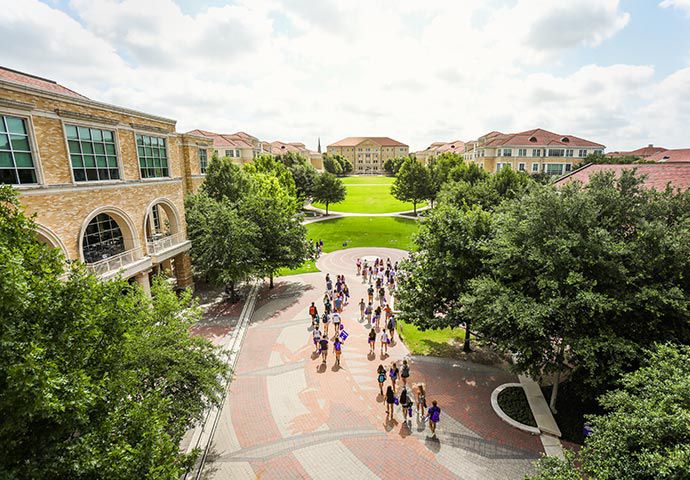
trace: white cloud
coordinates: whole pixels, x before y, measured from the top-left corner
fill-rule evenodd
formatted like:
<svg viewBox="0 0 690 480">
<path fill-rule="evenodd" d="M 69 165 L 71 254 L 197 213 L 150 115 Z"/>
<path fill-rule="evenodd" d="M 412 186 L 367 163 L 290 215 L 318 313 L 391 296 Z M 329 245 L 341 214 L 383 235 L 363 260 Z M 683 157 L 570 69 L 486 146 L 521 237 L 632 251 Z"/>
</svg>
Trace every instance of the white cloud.
<svg viewBox="0 0 690 480">
<path fill-rule="evenodd" d="M 690 17 L 690 0 L 662 0 L 659 4 L 660 7 L 665 8 L 676 8 L 685 12 Z"/>
<path fill-rule="evenodd" d="M 3 64 L 53 78 L 93 98 L 177 119 L 179 131 L 201 128 L 222 131 L 246 130 L 265 139 L 300 140 L 314 147 L 319 135 L 324 145 L 347 135 L 390 135 L 419 149 L 436 140 L 470 139 L 494 129 L 513 130 L 541 127 L 592 138 L 615 148 L 631 147 L 657 133 L 664 99 L 683 94 L 684 79 L 672 77 L 655 83 L 653 66 L 624 65 L 576 65 L 571 73 L 554 73 L 572 51 L 594 49 L 625 27 L 630 18 L 616 0 L 571 0 L 564 2 L 529 0 L 466 0 L 452 3 L 445 0 L 347 0 L 238 0 L 231 5 L 202 9 L 195 15 L 186 14 L 171 0 L 70 0 L 70 11 L 76 12 L 76 20 L 59 10 L 33 0 L 0 0 L 0 34 L 6 41 Z M 684 118 L 682 108 L 673 109 L 674 118 Z"/>
</svg>

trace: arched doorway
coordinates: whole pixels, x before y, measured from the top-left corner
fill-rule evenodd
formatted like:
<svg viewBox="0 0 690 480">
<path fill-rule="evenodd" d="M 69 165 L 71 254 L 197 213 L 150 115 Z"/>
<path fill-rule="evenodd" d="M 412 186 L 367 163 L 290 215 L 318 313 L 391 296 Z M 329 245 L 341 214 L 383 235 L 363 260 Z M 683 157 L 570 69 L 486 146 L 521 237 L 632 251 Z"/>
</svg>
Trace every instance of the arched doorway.
<svg viewBox="0 0 690 480">
<path fill-rule="evenodd" d="M 82 239 L 82 252 L 85 263 L 95 263 L 120 254 L 126 251 L 125 240 L 122 230 L 117 222 L 112 216 L 107 213 L 100 213 L 91 219 L 87 226 Z"/>
<path fill-rule="evenodd" d="M 158 198 L 149 204 L 145 218 L 144 225 L 144 229 L 146 237 L 148 253 L 153 254 L 178 243 L 185 240 L 180 225 L 180 218 L 177 209 L 173 203 L 167 199 L 163 198 Z"/>
</svg>

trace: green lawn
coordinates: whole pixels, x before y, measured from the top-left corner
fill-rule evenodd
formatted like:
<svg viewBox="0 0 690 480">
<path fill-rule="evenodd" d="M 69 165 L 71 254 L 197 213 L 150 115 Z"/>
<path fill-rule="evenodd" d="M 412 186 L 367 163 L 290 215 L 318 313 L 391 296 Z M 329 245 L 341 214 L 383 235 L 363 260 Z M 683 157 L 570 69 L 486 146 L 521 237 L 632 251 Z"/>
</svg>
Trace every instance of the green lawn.
<svg viewBox="0 0 690 480">
<path fill-rule="evenodd" d="M 413 210 L 413 203 L 397 201 L 389 192 L 394 179 L 393 177 L 373 176 L 353 176 L 342 178 L 347 190 L 345 201 L 329 205 L 329 211 L 355 213 L 385 213 L 409 211 Z M 314 203 L 314 207 L 325 209 L 325 205 L 318 203 Z M 424 206 L 427 202 L 419 202 L 417 208 Z"/>
<path fill-rule="evenodd" d="M 454 357 L 458 347 L 457 342 L 462 342 L 464 339 L 464 329 L 458 328 L 429 329 L 422 331 L 412 324 L 399 321 L 397 325 L 398 331 L 403 338 L 405 344 L 413 355 L 429 355 L 443 357 Z"/>
<path fill-rule="evenodd" d="M 360 247 L 387 247 L 405 250 L 413 250 L 412 234 L 417 231 L 418 226 L 416 221 L 402 218 L 390 217 L 344 217 L 335 219 L 316 222 L 306 225 L 308 236 L 312 241 L 323 240 L 324 244 L 323 251 L 327 253 L 345 248 Z M 276 275 L 281 276 L 315 272 L 319 271 L 312 261 L 308 261 L 296 270 L 282 269 Z M 346 247 L 342 244 L 347 242 Z"/>
</svg>

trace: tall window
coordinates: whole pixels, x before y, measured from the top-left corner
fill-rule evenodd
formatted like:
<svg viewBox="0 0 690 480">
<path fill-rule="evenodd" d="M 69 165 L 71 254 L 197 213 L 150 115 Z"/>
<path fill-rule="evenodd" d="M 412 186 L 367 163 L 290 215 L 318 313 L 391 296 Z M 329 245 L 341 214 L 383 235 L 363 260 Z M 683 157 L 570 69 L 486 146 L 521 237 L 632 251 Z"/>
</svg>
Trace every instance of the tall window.
<svg viewBox="0 0 690 480">
<path fill-rule="evenodd" d="M 564 164 L 546 164 L 545 166 L 545 170 L 547 174 L 552 175 L 561 175 L 563 172 L 564 168 Z"/>
<path fill-rule="evenodd" d="M 503 153 L 502 156 L 507 157 L 513 156 L 512 155 L 512 149 L 503 149 Z"/>
<path fill-rule="evenodd" d="M 167 159 L 166 142 L 164 138 L 137 134 L 136 136 L 141 175 L 142 178 L 152 178 L 165 177 L 169 176 L 168 164 Z"/>
<path fill-rule="evenodd" d="M 205 148 L 200 147 L 198 148 L 199 156 L 199 161 L 200 171 L 202 174 L 206 174 L 207 164 L 208 166 L 207 152 Z"/>
<path fill-rule="evenodd" d="M 33 184 L 37 183 L 37 178 L 29 141 L 27 125 L 25 119 L 12 116 L 0 116 L 0 183 L 5 184 Z"/>
<path fill-rule="evenodd" d="M 225 156 L 227 157 L 234 158 L 235 155 L 234 154 L 235 151 L 233 150 L 225 150 Z"/>
<path fill-rule="evenodd" d="M 535 157 L 540 157 L 541 155 L 541 149 L 533 149 L 532 152 L 532 156 Z"/>
<path fill-rule="evenodd" d="M 563 157 L 564 155 L 564 150 L 562 149 L 548 149 L 548 156 L 553 157 Z"/>
<path fill-rule="evenodd" d="M 573 149 L 566 149 L 565 154 L 566 157 L 573 157 L 574 151 Z"/>
<path fill-rule="evenodd" d="M 112 217 L 102 212 L 91 220 L 86 229 L 83 240 L 83 250 L 84 258 L 86 263 L 94 263 L 99 261 L 116 255 L 125 251 L 125 246 L 122 233 L 117 223 Z"/>
<path fill-rule="evenodd" d="M 581 149 L 579 150 L 579 154 L 578 156 L 583 158 L 587 156 L 587 150 L 585 149 Z"/>
<path fill-rule="evenodd" d="M 539 171 L 539 164 L 535 162 L 536 163 L 532 163 L 531 168 L 532 173 L 538 173 Z"/>
<path fill-rule="evenodd" d="M 522 172 L 526 171 L 526 164 L 524 163 L 519 163 L 518 166 L 518 170 Z"/>
<path fill-rule="evenodd" d="M 525 148 L 522 148 L 518 149 L 518 156 L 522 157 L 526 157 L 527 155 L 527 149 Z"/>
<path fill-rule="evenodd" d="M 119 173 L 114 138 L 114 132 L 106 130 L 72 125 L 66 125 L 65 127 L 74 179 L 78 182 L 86 181 L 113 180 L 119 179 Z"/>
</svg>

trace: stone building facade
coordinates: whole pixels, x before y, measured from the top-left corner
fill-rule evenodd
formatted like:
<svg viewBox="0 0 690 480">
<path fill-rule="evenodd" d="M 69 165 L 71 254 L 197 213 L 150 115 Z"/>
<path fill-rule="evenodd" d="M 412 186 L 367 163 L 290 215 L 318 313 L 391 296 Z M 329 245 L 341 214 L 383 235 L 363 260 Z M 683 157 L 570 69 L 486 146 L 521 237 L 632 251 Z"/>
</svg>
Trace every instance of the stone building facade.
<svg viewBox="0 0 690 480">
<path fill-rule="evenodd" d="M 333 155 L 338 154 L 346 158 L 352 163 L 355 174 L 381 174 L 385 173 L 383 166 L 387 159 L 408 156 L 409 152 L 409 146 L 400 142 L 387 137 L 348 137 L 327 146 L 327 153 Z"/>
<path fill-rule="evenodd" d="M 183 200 L 185 193 L 195 191 L 203 180 L 205 166 L 212 153 L 212 142 L 204 136 L 176 133 L 174 120 L 94 101 L 52 81 L 0 67 L 0 183 L 11 184 L 19 190 L 21 202 L 29 215 L 35 215 L 40 239 L 61 250 L 68 260 L 82 262 L 103 280 L 119 275 L 137 282 L 148 291 L 151 275 L 164 272 L 175 278 L 179 287 L 189 287 L 193 284 Z"/>
</svg>

